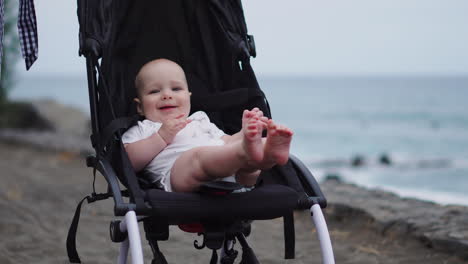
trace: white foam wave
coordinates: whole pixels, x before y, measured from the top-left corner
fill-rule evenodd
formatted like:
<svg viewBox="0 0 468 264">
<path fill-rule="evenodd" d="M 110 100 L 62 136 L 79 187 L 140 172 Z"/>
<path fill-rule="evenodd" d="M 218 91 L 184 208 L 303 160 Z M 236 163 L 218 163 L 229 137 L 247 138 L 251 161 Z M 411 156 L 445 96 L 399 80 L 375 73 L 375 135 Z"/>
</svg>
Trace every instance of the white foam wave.
<svg viewBox="0 0 468 264">
<path fill-rule="evenodd" d="M 319 182 L 325 180 L 326 177 L 332 175 L 337 175 L 345 182 L 353 183 L 368 188 L 377 188 L 383 190 L 392 192 L 402 197 L 411 198 L 434 202 L 442 205 L 455 204 L 468 206 L 468 194 L 463 194 L 459 192 L 452 192 L 437 190 L 436 187 L 429 189 L 423 189 L 418 186 L 408 187 L 394 186 L 384 185 L 376 181 L 375 175 L 379 172 L 376 170 L 349 168 L 336 169 L 324 168 L 310 168 L 314 176 Z"/>
<path fill-rule="evenodd" d="M 452 163 L 455 168 L 468 168 L 468 158 L 458 158 L 454 159 Z"/>
<path fill-rule="evenodd" d="M 425 190 L 405 188 L 389 187 L 384 187 L 378 186 L 381 188 L 395 193 L 402 197 L 413 198 L 429 201 L 435 202 L 442 205 L 455 204 L 468 206 L 468 195 L 457 193 L 453 193 L 431 190 Z"/>
</svg>

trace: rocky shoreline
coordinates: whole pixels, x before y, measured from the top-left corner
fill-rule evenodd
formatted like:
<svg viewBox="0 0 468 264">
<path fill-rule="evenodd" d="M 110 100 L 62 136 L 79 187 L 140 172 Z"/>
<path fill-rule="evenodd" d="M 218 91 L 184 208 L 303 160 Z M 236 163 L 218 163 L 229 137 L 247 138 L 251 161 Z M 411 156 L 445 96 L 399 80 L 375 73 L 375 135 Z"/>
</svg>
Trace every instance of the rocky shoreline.
<svg viewBox="0 0 468 264">
<path fill-rule="evenodd" d="M 45 99 L 28 102 L 19 102 L 18 104 L 28 106 L 28 115 L 32 115 L 37 121 L 29 127 L 0 127 L 0 140 L 33 146 L 40 149 L 59 151 L 67 151 L 87 155 L 93 153 L 93 149 L 91 145 L 89 137 L 90 133 L 90 123 L 89 116 L 80 110 L 73 107 L 63 105 L 52 100 Z M 20 116 L 13 118 L 13 119 L 26 117 Z M 21 113 L 25 111 L 17 111 Z"/>
<path fill-rule="evenodd" d="M 368 227 L 385 236 L 390 237 L 400 236 L 414 238 L 429 248 L 456 255 L 463 259 L 468 260 L 468 207 L 455 205 L 444 206 L 431 202 L 402 198 L 390 192 L 376 189 L 368 189 L 351 184 L 344 183 L 336 180 L 328 180 L 321 183 L 321 187 L 327 198 L 329 205 L 327 212 L 332 217 L 342 219 L 355 219 L 359 221 L 366 222 Z"/>
<path fill-rule="evenodd" d="M 325 212 L 328 220 L 340 223 L 346 228 L 353 229 L 356 225 L 389 239 L 409 239 L 418 241 L 422 247 L 451 256 L 456 256 L 462 260 L 468 262 L 468 207 L 451 205 L 445 206 L 430 202 L 402 198 L 392 193 L 376 189 L 368 189 L 334 179 L 330 179 L 321 183 L 322 189 L 328 200 L 328 207 Z M 78 113 L 74 110 L 68 114 L 72 113 L 73 118 L 65 118 L 61 115 L 50 114 L 65 111 L 61 106 L 55 105 L 53 110 L 43 106 L 42 112 L 46 119 L 50 120 L 55 126 L 54 130 L 44 131 L 10 129 L 0 128 L 0 141 L 31 147 L 37 149 L 55 152 L 66 152 L 78 154 L 82 157 L 93 152 L 88 135 L 89 127 L 89 122 L 86 115 Z"/>
</svg>

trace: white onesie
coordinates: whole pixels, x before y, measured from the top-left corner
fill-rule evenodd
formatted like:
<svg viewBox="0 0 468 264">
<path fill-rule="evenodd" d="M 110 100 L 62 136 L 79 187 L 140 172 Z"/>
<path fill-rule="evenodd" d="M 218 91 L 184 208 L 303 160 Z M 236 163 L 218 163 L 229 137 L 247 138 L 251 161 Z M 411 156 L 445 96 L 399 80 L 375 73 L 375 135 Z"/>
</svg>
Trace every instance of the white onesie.
<svg viewBox="0 0 468 264">
<path fill-rule="evenodd" d="M 197 111 L 187 118 L 193 120 L 177 133 L 172 142 L 161 151 L 144 169 L 144 173 L 149 175 L 154 181 L 161 180 L 160 182 L 164 185 L 166 191 L 172 191 L 170 180 L 170 174 L 172 166 L 178 157 L 184 152 L 195 147 L 204 146 L 217 146 L 224 145 L 224 141 L 220 138 L 226 134 L 211 122 L 205 112 Z M 163 124 L 145 119 L 125 132 L 122 137 L 122 142 L 125 144 L 132 143 L 146 138 L 157 132 Z M 234 176 L 231 176 L 232 179 L 224 179 L 229 181 L 233 181 Z"/>
</svg>

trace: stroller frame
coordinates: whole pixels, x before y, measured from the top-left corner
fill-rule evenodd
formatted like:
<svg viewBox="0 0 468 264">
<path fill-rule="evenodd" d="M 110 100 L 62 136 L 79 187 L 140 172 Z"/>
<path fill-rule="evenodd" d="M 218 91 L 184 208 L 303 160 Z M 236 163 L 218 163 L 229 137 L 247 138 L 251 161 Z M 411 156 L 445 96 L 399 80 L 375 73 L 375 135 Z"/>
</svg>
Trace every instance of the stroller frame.
<svg viewBox="0 0 468 264">
<path fill-rule="evenodd" d="M 134 172 L 126 167 L 124 172 L 125 178 L 123 179 L 126 190 L 121 190 L 120 183 L 122 179 L 112 166 L 110 159 L 103 154 L 109 146 L 109 142 L 120 140 L 120 130 L 126 127 L 136 119 L 132 117 L 116 117 L 111 109 L 113 120 L 103 127 L 99 118 L 99 106 L 105 101 L 109 91 L 101 70 L 102 44 L 86 30 L 89 9 L 99 7 L 98 1 L 78 0 L 78 15 L 80 22 L 80 54 L 86 58 L 86 62 L 92 131 L 91 140 L 96 153 L 87 158 L 86 165 L 98 171 L 104 176 L 108 186 L 107 192 L 102 194 L 94 192 L 79 203 L 67 239 L 67 249 L 70 261 L 74 263 L 80 263 L 75 243 L 77 227 L 81 205 L 84 200 L 90 203 L 112 197 L 114 201 L 114 216 L 124 216 L 124 219 L 111 222 L 111 241 L 122 243 L 117 261 L 120 264 L 126 263 L 130 250 L 132 263 L 144 263 L 144 261 L 138 222 L 154 214 L 155 207 L 149 204 L 142 188 Z M 286 177 L 286 183 L 299 193 L 291 209 L 309 209 L 316 228 L 321 247 L 323 262 L 329 264 L 334 262 L 333 252 L 327 226 L 321 209 L 326 207 L 326 200 L 316 180 L 307 168 L 297 157 L 290 155 L 290 165 L 296 172 L 298 178 Z M 204 236 L 204 245 L 206 240 L 208 248 L 213 249 L 213 255 L 211 263 L 216 263 L 218 258 L 214 250 L 221 249 L 221 259 L 229 253 L 228 241 L 237 238 L 242 246 L 244 255 L 242 263 L 259 263 L 253 252 L 248 245 L 244 236 L 249 234 L 240 226 L 234 232 L 235 236 L 228 237 L 225 229 L 211 233 L 210 240 Z M 288 218 L 284 213 L 285 225 L 285 258 L 294 258 L 294 224 L 291 212 Z M 157 232 L 155 240 L 151 241 L 147 231 L 147 237 L 150 242 L 154 255 L 153 263 L 168 263 L 157 247 L 157 240 L 167 240 L 168 232 L 164 229 Z M 260 216 L 254 216 L 253 219 L 271 219 L 279 215 L 264 213 Z M 123 160 L 129 163 L 125 151 L 121 148 L 120 153 Z M 249 56 L 241 61 L 250 70 Z M 254 44 L 250 53 L 251 57 L 255 52 Z M 222 208 L 214 207 L 214 211 L 221 212 Z M 253 41 L 253 36 L 248 36 L 247 42 Z M 129 202 L 124 201 L 123 196 L 129 196 Z M 167 221 L 169 225 L 179 222 Z M 112 109 L 112 105 L 109 100 L 108 104 Z M 222 236 L 216 237 L 221 232 Z M 208 236 L 209 227 L 206 231 Z M 167 195 L 178 195 L 168 193 Z M 121 146 L 121 142 L 116 143 Z"/>
</svg>

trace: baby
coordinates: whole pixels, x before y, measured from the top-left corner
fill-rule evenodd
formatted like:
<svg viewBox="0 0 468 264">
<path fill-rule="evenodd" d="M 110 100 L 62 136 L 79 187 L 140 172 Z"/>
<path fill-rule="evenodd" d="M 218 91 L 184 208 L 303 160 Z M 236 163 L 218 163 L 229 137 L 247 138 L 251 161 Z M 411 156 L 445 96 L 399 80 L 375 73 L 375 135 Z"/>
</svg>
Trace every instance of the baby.
<svg viewBox="0 0 468 264">
<path fill-rule="evenodd" d="M 167 191 L 186 192 L 195 191 L 202 183 L 234 176 L 237 182 L 246 186 L 254 185 L 261 170 L 270 168 L 277 164 L 284 165 L 289 157 L 289 150 L 293 132 L 284 126 L 278 125 L 268 118 L 257 108 L 250 110 L 244 110 L 242 118 L 242 127 L 241 131 L 231 136 L 227 135 L 210 122 L 206 113 L 199 111 L 189 116 L 190 110 L 190 94 L 183 69 L 175 62 L 165 59 L 158 59 L 145 64 L 138 73 L 135 82 L 138 97 L 134 99 L 137 104 L 137 112 L 147 118 L 125 132 L 122 139 L 131 162 L 136 171 L 143 171 L 155 180 L 159 180 Z M 267 137 L 262 139 L 262 131 L 267 128 Z"/>
</svg>

